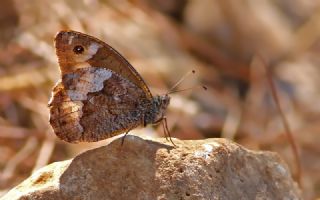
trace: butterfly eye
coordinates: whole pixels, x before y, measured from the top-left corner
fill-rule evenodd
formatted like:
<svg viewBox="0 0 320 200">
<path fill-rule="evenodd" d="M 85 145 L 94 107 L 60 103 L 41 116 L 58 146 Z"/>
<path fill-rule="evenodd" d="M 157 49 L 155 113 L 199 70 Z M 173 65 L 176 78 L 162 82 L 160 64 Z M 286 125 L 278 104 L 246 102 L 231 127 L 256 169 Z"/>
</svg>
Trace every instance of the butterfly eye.
<svg viewBox="0 0 320 200">
<path fill-rule="evenodd" d="M 73 52 L 77 54 L 82 54 L 84 50 L 84 47 L 80 45 L 78 45 L 73 48 Z"/>
</svg>

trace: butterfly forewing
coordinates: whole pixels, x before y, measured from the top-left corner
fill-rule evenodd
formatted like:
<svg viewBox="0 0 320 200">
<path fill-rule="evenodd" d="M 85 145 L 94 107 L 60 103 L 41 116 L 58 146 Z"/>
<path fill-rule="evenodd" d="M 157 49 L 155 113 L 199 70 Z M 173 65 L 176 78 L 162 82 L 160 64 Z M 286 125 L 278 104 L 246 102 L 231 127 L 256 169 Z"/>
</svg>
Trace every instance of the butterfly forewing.
<svg viewBox="0 0 320 200">
<path fill-rule="evenodd" d="M 81 66 L 84 62 L 88 63 L 91 66 L 106 68 L 111 70 L 118 74 L 121 74 L 122 77 L 130 81 L 145 92 L 147 98 L 151 99 L 152 95 L 148 87 L 145 83 L 143 79 L 139 74 L 125 58 L 119 53 L 109 45 L 98 39 L 88 35 L 79 32 L 71 31 L 62 31 L 57 34 L 55 41 L 55 45 L 60 67 L 62 74 L 72 72 L 76 66 L 84 67 L 89 66 L 85 64 Z M 82 46 L 89 52 L 84 55 L 75 55 L 74 48 L 78 46 Z"/>
</svg>

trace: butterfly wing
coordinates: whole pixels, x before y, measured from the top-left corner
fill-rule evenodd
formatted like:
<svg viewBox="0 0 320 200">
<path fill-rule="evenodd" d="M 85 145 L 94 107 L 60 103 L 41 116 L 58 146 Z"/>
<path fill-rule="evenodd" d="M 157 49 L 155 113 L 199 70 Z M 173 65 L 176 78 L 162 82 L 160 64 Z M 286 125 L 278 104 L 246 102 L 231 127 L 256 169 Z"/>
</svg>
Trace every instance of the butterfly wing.
<svg viewBox="0 0 320 200">
<path fill-rule="evenodd" d="M 71 143 L 99 141 L 132 129 L 142 124 L 144 110 L 150 106 L 150 102 L 146 98 L 143 90 L 124 78 L 109 70 L 102 68 L 91 67 L 78 69 L 74 72 L 63 76 L 62 81 L 57 84 L 54 89 L 52 98 L 49 104 L 50 110 L 50 122 L 57 136 L 63 140 Z"/>
<path fill-rule="evenodd" d="M 58 57 L 60 67 L 62 75 L 68 73 L 73 72 L 75 69 L 90 66 L 99 67 L 109 69 L 116 73 L 120 75 L 124 78 L 130 81 L 138 87 L 142 89 L 146 95 L 147 99 L 152 99 L 152 95 L 148 87 L 142 78 L 139 74 L 133 67 L 123 56 L 110 46 L 102 41 L 98 39 L 88 35 L 79 32 L 73 31 L 61 31 L 56 35 L 55 40 L 56 53 Z M 83 47 L 84 51 L 80 53 L 75 52 L 75 47 Z"/>
<path fill-rule="evenodd" d="M 84 141 L 88 142 L 93 141 L 97 141 L 125 132 L 143 123 L 143 115 L 150 106 L 152 96 L 147 86 L 141 77 L 131 65 L 116 51 L 108 45 L 97 39 L 81 33 L 72 31 L 62 31 L 57 34 L 55 41 L 56 52 L 59 62 L 62 78 L 53 90 L 52 98 L 49 103 L 50 111 L 50 122 L 56 135 L 63 140 L 74 143 Z"/>
</svg>

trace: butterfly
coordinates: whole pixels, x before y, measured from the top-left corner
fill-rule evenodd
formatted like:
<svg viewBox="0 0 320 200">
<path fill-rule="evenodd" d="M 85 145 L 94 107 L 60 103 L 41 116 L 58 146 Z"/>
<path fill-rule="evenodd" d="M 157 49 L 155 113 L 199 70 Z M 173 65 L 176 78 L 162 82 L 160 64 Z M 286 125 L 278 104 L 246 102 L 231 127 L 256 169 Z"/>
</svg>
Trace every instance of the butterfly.
<svg viewBox="0 0 320 200">
<path fill-rule="evenodd" d="M 164 127 L 166 127 L 166 122 L 165 113 L 170 101 L 168 94 L 153 96 L 143 79 L 128 61 L 123 56 L 110 46 L 104 42 L 94 37 L 75 31 L 60 31 L 55 37 L 54 43 L 61 73 L 61 78 L 57 83 L 53 89 L 51 98 L 48 105 L 50 110 L 50 123 L 56 135 L 61 139 L 67 142 L 73 143 L 84 142 L 93 142 L 105 139 L 123 133 L 127 133 L 131 130 L 139 126 L 145 126 L 148 124 L 155 124 L 165 120 Z M 165 131 L 165 135 L 169 135 L 169 131 Z"/>
</svg>

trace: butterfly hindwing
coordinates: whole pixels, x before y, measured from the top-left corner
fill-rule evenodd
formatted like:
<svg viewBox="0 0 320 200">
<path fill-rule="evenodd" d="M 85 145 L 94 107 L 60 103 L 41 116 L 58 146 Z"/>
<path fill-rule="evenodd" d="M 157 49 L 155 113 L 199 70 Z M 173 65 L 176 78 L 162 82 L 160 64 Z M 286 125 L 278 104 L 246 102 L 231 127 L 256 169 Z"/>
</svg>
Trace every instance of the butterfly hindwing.
<svg viewBox="0 0 320 200">
<path fill-rule="evenodd" d="M 149 102 L 143 90 L 139 88 L 113 71 L 101 68 L 93 67 L 78 69 L 74 72 L 63 76 L 62 81 L 58 84 L 54 90 L 59 92 L 54 93 L 50 105 L 50 121 L 56 134 L 62 139 L 69 142 L 92 141 L 98 141 L 112 136 L 140 125 L 143 118 L 142 114 L 142 110 L 147 109 Z"/>
</svg>

